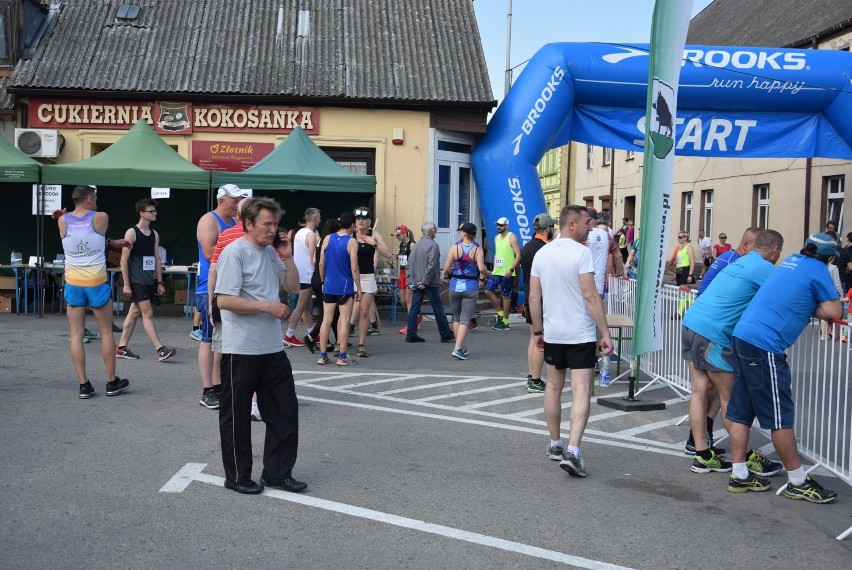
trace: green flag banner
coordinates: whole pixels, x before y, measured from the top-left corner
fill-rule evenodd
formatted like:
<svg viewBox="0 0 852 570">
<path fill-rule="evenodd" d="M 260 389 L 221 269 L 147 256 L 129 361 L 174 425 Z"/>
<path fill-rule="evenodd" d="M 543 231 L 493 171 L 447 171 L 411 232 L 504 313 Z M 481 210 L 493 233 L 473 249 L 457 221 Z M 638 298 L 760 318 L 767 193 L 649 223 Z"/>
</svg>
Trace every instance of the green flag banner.
<svg viewBox="0 0 852 570">
<path fill-rule="evenodd" d="M 678 83 L 682 62 L 684 45 L 693 4 L 692 0 L 656 0 L 651 31 L 651 42 L 646 109 L 643 178 L 641 201 L 640 227 L 642 232 L 639 251 L 642 265 L 638 280 L 633 351 L 635 356 L 662 349 L 661 304 L 660 294 L 668 255 L 666 250 L 670 223 L 673 182 L 675 125 Z"/>
</svg>

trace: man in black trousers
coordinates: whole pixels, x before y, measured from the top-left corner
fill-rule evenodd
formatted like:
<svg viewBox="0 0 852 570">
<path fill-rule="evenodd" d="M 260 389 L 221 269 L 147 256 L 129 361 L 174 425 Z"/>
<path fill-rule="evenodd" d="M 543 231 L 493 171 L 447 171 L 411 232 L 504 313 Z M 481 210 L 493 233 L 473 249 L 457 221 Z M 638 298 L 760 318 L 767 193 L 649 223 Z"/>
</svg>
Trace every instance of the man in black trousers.
<svg viewBox="0 0 852 570">
<path fill-rule="evenodd" d="M 296 460 L 298 444 L 298 407 L 291 365 L 284 351 L 280 322 L 289 316 L 289 307 L 279 302 L 279 289 L 296 294 L 299 290 L 299 275 L 293 260 L 291 244 L 285 235 L 276 249 L 272 247 L 281 214 L 279 203 L 267 198 L 251 198 L 243 205 L 242 214 L 245 235 L 225 248 L 218 260 L 215 290 L 214 320 L 217 306 L 221 313 L 222 327 L 221 392 L 219 412 L 220 434 L 226 487 L 240 493 L 253 494 L 263 492 L 264 485 L 292 492 L 305 491 L 307 484 L 293 478 L 292 470 Z M 259 410 L 266 426 L 263 460 L 264 464 L 260 485 L 251 479 L 252 461 L 250 412 L 252 396 L 256 391 Z"/>
</svg>

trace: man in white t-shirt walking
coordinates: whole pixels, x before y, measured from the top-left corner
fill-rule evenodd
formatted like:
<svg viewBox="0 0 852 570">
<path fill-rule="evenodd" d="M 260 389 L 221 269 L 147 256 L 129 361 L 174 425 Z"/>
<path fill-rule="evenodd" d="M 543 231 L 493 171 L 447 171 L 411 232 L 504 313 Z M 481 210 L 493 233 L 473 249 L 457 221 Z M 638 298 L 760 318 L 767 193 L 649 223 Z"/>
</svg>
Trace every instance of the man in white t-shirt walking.
<svg viewBox="0 0 852 570">
<path fill-rule="evenodd" d="M 584 243 L 591 251 L 594 270 L 594 279 L 597 292 L 602 297 L 604 314 L 607 312 L 607 275 L 610 268 L 616 276 L 623 276 L 624 272 L 623 259 L 617 244 L 608 226 L 602 222 L 594 208 L 587 208 L 587 212 L 593 223 L 598 224 L 590 230 Z"/>
<path fill-rule="evenodd" d="M 543 348 L 547 367 L 547 378 L 544 402 L 544 410 L 551 440 L 546 452 L 551 460 L 560 461 L 560 467 L 573 476 L 584 477 L 588 474 L 579 448 L 589 415 L 591 386 L 596 355 L 596 327 L 601 337 L 601 350 L 604 355 L 611 354 L 613 349 L 600 296 L 595 286 L 594 269 L 591 252 L 583 243 L 589 234 L 591 221 L 585 206 L 565 206 L 560 213 L 560 237 L 541 248 L 534 258 L 531 271 L 529 308 L 532 316 L 533 334 L 537 339 L 537 348 Z M 570 414 L 569 442 L 566 449 L 560 436 L 561 416 L 561 397 L 568 367 L 571 369 L 571 386 L 573 398 Z"/>
<path fill-rule="evenodd" d="M 285 345 L 289 347 L 302 347 L 306 344 L 295 335 L 295 330 L 308 307 L 313 293 L 311 282 L 314 269 L 314 261 L 318 239 L 316 229 L 320 223 L 321 213 L 317 208 L 307 208 L 304 217 L 306 225 L 295 234 L 293 242 L 293 258 L 299 274 L 300 290 L 296 305 L 292 312 L 287 330 L 283 340 Z M 306 326 L 310 327 L 310 319 L 306 318 Z"/>
</svg>

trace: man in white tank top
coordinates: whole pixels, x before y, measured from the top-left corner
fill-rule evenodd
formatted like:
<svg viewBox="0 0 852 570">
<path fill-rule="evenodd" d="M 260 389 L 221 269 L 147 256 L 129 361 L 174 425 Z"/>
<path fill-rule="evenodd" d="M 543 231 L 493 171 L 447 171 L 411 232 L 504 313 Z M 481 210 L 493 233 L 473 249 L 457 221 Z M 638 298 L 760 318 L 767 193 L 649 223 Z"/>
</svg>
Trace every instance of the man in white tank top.
<svg viewBox="0 0 852 570">
<path fill-rule="evenodd" d="M 85 327 L 86 307 L 91 306 L 99 328 L 102 345 L 102 356 L 106 370 L 106 394 L 111 397 L 129 390 L 129 380 L 120 378 L 115 374 L 116 366 L 115 344 L 112 328 L 112 298 L 106 270 L 105 250 L 109 241 L 105 236 L 108 226 L 108 217 L 106 213 L 97 211 L 97 192 L 94 186 L 80 185 L 75 188 L 71 196 L 76 208 L 70 214 L 61 209 L 53 213 L 57 220 L 65 257 L 65 281 L 64 296 L 66 301 L 71 340 L 71 358 L 79 383 L 79 399 L 89 399 L 96 393 L 86 374 L 83 338 Z M 112 245 L 126 247 L 125 240 L 113 240 Z"/>
<path fill-rule="evenodd" d="M 312 296 L 311 280 L 314 268 L 313 263 L 318 241 L 316 229 L 320 223 L 321 213 L 317 208 L 308 208 L 305 212 L 304 218 L 307 225 L 296 233 L 293 245 L 294 262 L 299 273 L 300 290 L 297 303 L 292 312 L 287 331 L 283 339 L 286 347 L 298 347 L 305 346 L 304 342 L 295 335 L 295 329 L 298 325 L 300 319 L 304 318 L 305 324 L 310 330 L 310 313 L 307 309 Z"/>
</svg>

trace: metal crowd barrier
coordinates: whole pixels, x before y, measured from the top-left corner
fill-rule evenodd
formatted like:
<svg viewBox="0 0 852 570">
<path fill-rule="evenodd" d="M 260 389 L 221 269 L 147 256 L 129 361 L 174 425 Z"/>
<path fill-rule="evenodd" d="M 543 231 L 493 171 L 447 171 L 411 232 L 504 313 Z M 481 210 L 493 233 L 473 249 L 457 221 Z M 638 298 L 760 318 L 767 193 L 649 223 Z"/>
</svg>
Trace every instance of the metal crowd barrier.
<svg viewBox="0 0 852 570">
<path fill-rule="evenodd" d="M 813 463 L 808 472 L 821 466 L 852 488 L 852 348 L 849 343 L 850 327 L 848 321 L 835 321 L 828 328 L 833 334 L 825 340 L 820 340 L 819 320 L 814 319 L 786 354 L 793 375 L 792 386 L 796 410 L 794 428 L 797 436 L 799 453 Z M 662 350 L 641 356 L 638 368 L 652 379 L 641 391 L 656 383 L 661 383 L 671 388 L 682 397 L 686 398 L 692 389 L 686 364 L 681 355 L 680 319 L 694 299 L 695 291 L 664 284 L 662 292 Z M 636 297 L 636 280 L 625 278 L 609 277 L 609 314 L 633 317 Z M 632 362 L 632 343 L 625 341 L 619 358 Z M 851 527 L 836 538 L 842 540 L 852 535 Z M 769 431 L 760 429 L 766 436 L 770 437 Z M 784 486 L 777 493 L 783 493 Z"/>
</svg>

